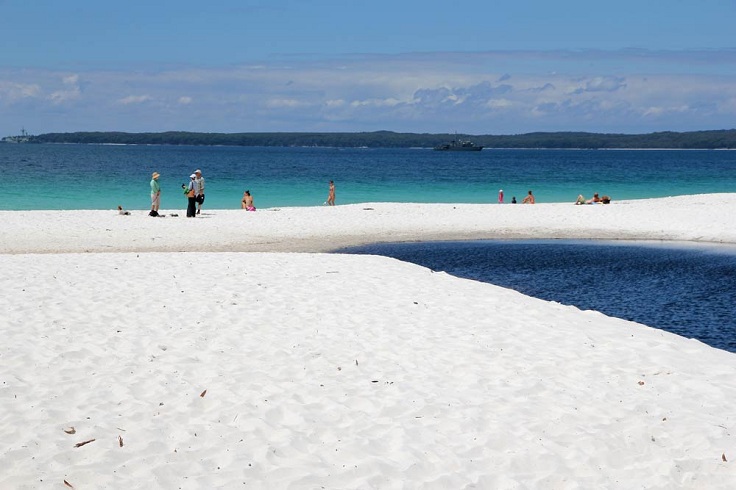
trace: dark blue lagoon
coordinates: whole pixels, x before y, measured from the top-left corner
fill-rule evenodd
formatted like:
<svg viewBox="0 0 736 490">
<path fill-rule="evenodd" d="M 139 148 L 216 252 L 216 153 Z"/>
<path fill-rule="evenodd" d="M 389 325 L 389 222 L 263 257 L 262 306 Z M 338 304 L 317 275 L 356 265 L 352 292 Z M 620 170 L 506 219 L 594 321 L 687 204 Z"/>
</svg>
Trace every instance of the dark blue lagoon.
<svg viewBox="0 0 736 490">
<path fill-rule="evenodd" d="M 597 311 L 613 316 L 641 323 L 701 341 L 718 348 L 736 353 L 736 247 L 731 246 L 633 242 L 543 241 L 492 241 L 379 244 L 345 249 L 340 252 L 388 256 L 458 276 L 510 288 L 530 296 Z"/>
</svg>

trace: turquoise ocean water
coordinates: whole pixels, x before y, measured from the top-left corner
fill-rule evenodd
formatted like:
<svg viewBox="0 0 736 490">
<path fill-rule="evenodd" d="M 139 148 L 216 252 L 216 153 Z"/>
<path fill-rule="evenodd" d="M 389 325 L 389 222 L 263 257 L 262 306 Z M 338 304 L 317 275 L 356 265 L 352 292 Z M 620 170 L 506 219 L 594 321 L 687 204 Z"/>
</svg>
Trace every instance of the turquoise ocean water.
<svg viewBox="0 0 736 490">
<path fill-rule="evenodd" d="M 5 199 L 0 201 L 0 210 L 40 209 L 113 209 L 119 204 L 128 209 L 145 209 L 149 208 L 149 182 L 152 171 L 161 172 L 162 209 L 182 209 L 187 205 L 179 187 L 196 168 L 201 169 L 207 181 L 205 208 L 238 209 L 243 191 L 249 188 L 258 207 L 303 206 L 322 205 L 326 198 L 329 179 L 336 182 L 338 204 L 369 202 L 424 202 L 495 203 L 499 189 L 503 189 L 507 203 L 513 195 L 520 199 L 531 189 L 539 202 L 573 202 L 579 193 L 589 197 L 595 192 L 609 195 L 614 199 L 632 199 L 701 193 L 736 192 L 736 151 L 626 150 L 485 150 L 467 153 L 437 152 L 426 149 L 373 149 L 77 145 L 44 145 L 0 144 L 0 168 L 6 180 Z"/>
</svg>

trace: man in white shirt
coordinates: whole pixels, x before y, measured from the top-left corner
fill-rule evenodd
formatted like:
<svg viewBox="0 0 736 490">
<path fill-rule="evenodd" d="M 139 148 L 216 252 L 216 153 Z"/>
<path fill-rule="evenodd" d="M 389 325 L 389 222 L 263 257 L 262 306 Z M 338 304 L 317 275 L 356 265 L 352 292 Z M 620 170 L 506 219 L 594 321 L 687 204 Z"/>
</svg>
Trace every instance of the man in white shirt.
<svg viewBox="0 0 736 490">
<path fill-rule="evenodd" d="M 195 181 L 195 197 L 198 207 L 196 214 L 200 214 L 202 205 L 205 199 L 205 180 L 200 169 L 198 169 L 194 172 L 196 176 Z"/>
</svg>

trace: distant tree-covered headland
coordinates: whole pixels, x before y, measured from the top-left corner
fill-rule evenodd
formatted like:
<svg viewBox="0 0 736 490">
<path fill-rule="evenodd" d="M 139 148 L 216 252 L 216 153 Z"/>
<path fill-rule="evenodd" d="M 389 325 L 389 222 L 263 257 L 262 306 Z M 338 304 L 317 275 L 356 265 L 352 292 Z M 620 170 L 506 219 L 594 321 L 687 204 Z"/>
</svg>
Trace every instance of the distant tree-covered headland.
<svg viewBox="0 0 736 490">
<path fill-rule="evenodd" d="M 332 147 L 409 148 L 413 147 L 430 148 L 454 140 L 468 140 L 485 148 L 594 149 L 632 149 L 636 148 L 651 149 L 663 148 L 676 149 L 736 149 L 736 129 L 684 132 L 659 132 L 644 134 L 613 134 L 578 132 L 541 132 L 513 135 L 479 135 L 457 134 L 400 133 L 388 131 L 362 132 L 331 132 L 215 133 L 175 132 L 143 133 L 111 132 L 88 132 L 50 133 L 38 135 L 26 135 L 20 142 L 18 137 L 4 137 L 3 142 L 47 143 L 111 144 L 233 146 L 265 146 Z"/>
</svg>

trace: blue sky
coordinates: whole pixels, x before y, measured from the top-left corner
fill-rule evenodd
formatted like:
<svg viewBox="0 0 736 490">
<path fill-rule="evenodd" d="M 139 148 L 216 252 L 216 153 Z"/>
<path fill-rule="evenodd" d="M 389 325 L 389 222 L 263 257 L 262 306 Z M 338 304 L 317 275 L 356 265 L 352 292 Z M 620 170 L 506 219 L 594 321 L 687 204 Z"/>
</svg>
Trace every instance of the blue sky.
<svg viewBox="0 0 736 490">
<path fill-rule="evenodd" d="M 466 0 L 322 1 L 136 1 L 121 2 L 0 0 L 0 135 L 15 134 L 23 127 L 32 133 L 64 131 L 346 131 L 457 132 L 475 134 L 508 134 L 538 131 L 583 131 L 638 133 L 666 130 L 677 131 L 736 128 L 736 0 L 621 0 L 616 2 L 519 0 L 502 2 Z"/>
</svg>

